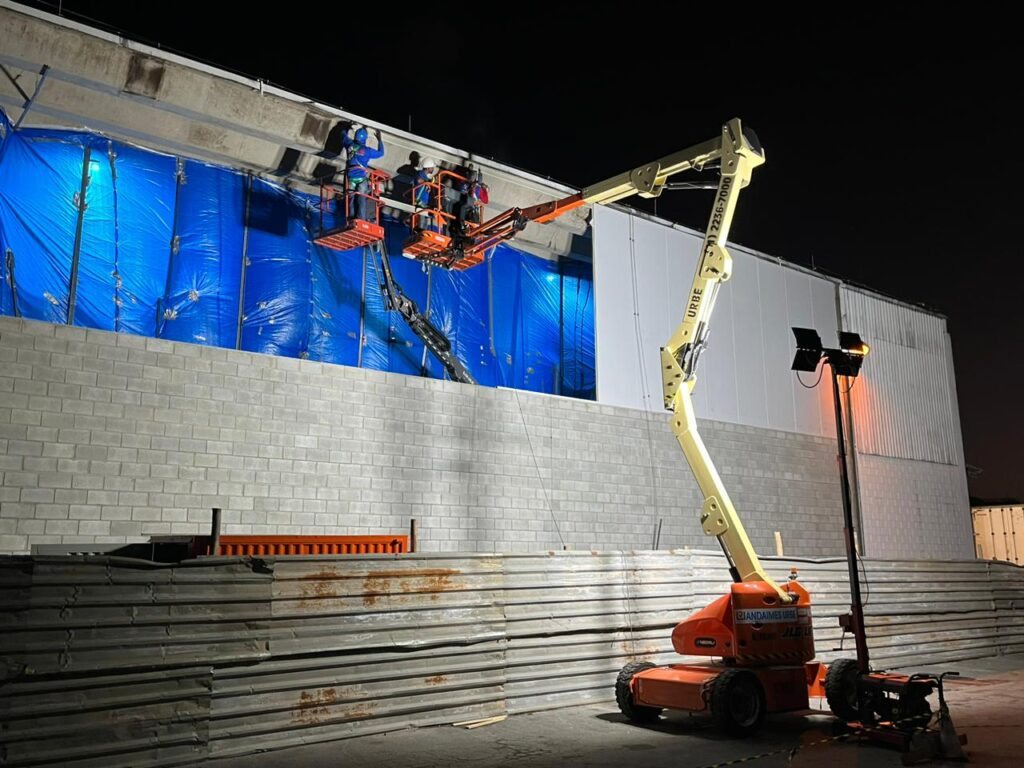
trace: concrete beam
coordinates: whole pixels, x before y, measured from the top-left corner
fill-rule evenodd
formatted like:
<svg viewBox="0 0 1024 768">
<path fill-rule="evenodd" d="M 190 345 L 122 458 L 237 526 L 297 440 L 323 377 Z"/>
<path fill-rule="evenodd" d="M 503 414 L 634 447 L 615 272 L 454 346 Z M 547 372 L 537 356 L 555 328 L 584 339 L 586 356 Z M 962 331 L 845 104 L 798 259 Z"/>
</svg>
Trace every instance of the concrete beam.
<svg viewBox="0 0 1024 768">
<path fill-rule="evenodd" d="M 24 124 L 88 129 L 157 150 L 242 169 L 313 192 L 325 166 L 339 165 L 337 139 L 339 125 L 357 121 L 382 130 L 387 153 L 378 165 L 392 174 L 414 154 L 433 157 L 454 167 L 472 162 L 481 168 L 490 187 L 492 203 L 486 212 L 491 216 L 513 206 L 527 207 L 574 191 L 523 172 L 309 100 L 262 83 L 145 46 L 47 14 L 0 0 L 0 60 L 18 79 L 22 89 L 33 86 L 43 65 L 49 68 L 46 82 Z M 568 251 L 573 235 L 585 232 L 588 210 L 579 210 L 549 225 L 531 227 L 517 237 L 517 246 L 549 258 Z M 15 86 L 3 77 L 0 81 L 0 100 L 17 119 L 24 100 Z"/>
</svg>

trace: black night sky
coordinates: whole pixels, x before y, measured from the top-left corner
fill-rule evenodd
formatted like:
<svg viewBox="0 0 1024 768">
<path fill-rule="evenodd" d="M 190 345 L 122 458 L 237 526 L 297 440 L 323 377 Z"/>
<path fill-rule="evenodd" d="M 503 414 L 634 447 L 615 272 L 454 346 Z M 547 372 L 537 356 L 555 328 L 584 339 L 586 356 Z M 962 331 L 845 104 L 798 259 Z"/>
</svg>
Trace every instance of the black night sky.
<svg viewBox="0 0 1024 768">
<path fill-rule="evenodd" d="M 580 187 L 712 136 L 723 121 L 736 115 L 758 132 L 769 159 L 741 200 L 732 240 L 945 313 L 952 338 L 967 462 L 984 470 L 971 484 L 972 496 L 1024 499 L 1024 474 L 1018 446 L 1024 436 L 1021 382 L 1024 377 L 1024 272 L 1020 231 L 1022 156 L 1020 131 L 1022 32 L 981 12 L 977 22 L 943 18 L 893 19 L 893 11 L 851 18 L 841 5 L 809 12 L 835 15 L 833 22 L 770 18 L 767 5 L 754 17 L 721 3 L 702 15 L 596 9 L 598 4 L 500 5 L 469 3 L 422 6 L 424 13 L 373 3 L 256 4 L 115 3 L 68 0 L 61 5 L 65 16 L 79 14 L 122 31 L 124 35 L 268 81 L 378 121 L 447 143 Z M 657 214 L 703 230 L 709 192 L 674 192 L 659 199 Z M 31 3 L 53 11 L 57 3 Z"/>
</svg>

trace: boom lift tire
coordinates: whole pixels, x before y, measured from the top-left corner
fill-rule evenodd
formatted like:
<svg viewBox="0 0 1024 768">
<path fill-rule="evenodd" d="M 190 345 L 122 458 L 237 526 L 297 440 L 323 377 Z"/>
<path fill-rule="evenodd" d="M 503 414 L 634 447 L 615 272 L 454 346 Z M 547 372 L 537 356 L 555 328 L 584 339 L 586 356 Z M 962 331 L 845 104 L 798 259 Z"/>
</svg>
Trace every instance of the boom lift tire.
<svg viewBox="0 0 1024 768">
<path fill-rule="evenodd" d="M 615 688 L 616 701 L 622 714 L 633 723 L 649 723 L 657 720 L 663 711 L 661 708 L 644 706 L 635 704 L 630 686 L 633 677 L 639 672 L 657 666 L 650 662 L 632 662 L 624 666 L 617 677 Z"/>
<path fill-rule="evenodd" d="M 712 684 L 709 702 L 713 721 L 720 730 L 730 735 L 743 736 L 751 734 L 760 728 L 766 713 L 766 700 L 763 688 L 756 675 L 748 671 L 739 669 L 726 669 L 715 678 Z"/>
<path fill-rule="evenodd" d="M 861 717 L 859 710 L 858 681 L 860 674 L 858 663 L 855 659 L 839 659 L 829 665 L 825 681 L 825 686 L 826 699 L 830 709 L 835 716 L 845 722 L 858 721 Z"/>
</svg>

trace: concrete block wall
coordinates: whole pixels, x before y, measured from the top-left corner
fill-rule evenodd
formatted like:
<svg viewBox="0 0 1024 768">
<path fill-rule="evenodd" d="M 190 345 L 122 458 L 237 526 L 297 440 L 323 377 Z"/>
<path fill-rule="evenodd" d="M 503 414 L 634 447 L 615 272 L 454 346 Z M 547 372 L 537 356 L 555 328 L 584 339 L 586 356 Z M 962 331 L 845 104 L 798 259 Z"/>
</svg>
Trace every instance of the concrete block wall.
<svg viewBox="0 0 1024 768">
<path fill-rule="evenodd" d="M 140 541 L 152 535 L 206 533 L 212 506 L 223 507 L 227 534 L 361 534 L 406 532 L 411 516 L 419 519 L 421 548 L 427 551 L 531 551 L 562 548 L 650 548 L 657 519 L 664 519 L 660 547 L 709 546 L 698 525 L 700 495 L 663 415 L 545 395 L 493 389 L 4 317 L 0 327 L 0 552 L 27 552 L 32 544 Z M 803 435 L 703 421 L 702 432 L 758 548 L 774 553 L 773 531 L 781 531 L 788 555 L 833 555 L 841 553 L 840 505 L 832 441 Z"/>
<path fill-rule="evenodd" d="M 861 509 L 864 525 L 866 556 L 879 559 L 975 559 L 975 550 L 969 500 L 967 495 L 961 466 L 859 454 Z"/>
</svg>

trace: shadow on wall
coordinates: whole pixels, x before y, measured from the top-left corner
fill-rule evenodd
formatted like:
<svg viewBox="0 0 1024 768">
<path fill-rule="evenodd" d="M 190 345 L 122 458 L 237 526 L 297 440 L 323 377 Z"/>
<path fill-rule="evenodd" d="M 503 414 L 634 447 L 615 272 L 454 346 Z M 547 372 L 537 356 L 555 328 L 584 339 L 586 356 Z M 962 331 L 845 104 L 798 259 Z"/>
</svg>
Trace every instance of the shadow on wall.
<svg viewBox="0 0 1024 768">
<path fill-rule="evenodd" d="M 290 214 L 286 199 L 280 195 L 268 194 L 267 187 L 259 186 L 249 191 L 247 201 L 243 199 L 242 204 L 243 213 L 248 208 L 248 219 L 243 218 L 240 224 L 244 227 L 247 223 L 249 228 L 280 236 L 286 236 L 290 220 Z"/>
</svg>

